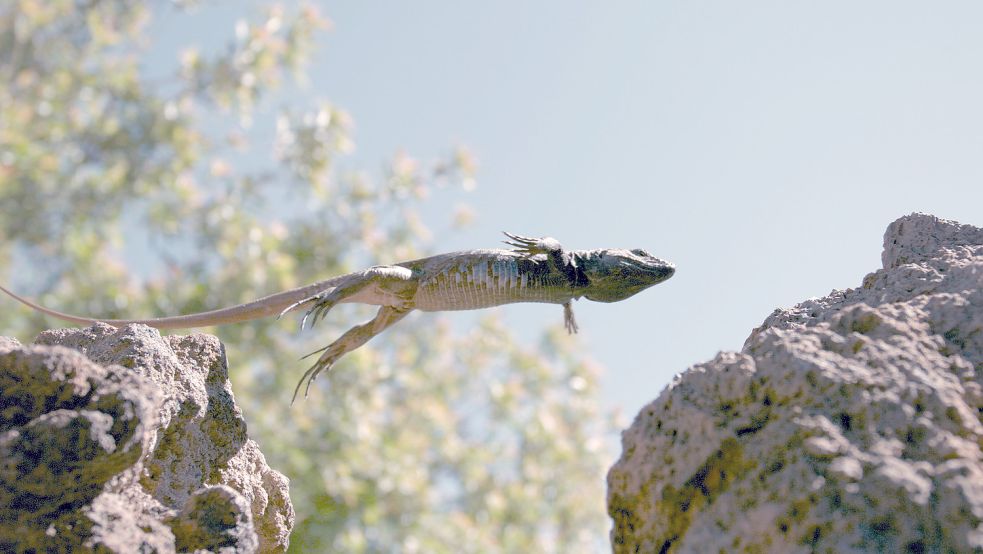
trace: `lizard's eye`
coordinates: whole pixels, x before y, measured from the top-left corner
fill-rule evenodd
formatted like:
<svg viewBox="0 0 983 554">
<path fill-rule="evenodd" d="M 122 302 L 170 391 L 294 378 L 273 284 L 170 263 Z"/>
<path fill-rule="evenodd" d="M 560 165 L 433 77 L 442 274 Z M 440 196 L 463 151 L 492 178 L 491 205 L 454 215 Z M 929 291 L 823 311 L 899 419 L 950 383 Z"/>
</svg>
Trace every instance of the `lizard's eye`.
<svg viewBox="0 0 983 554">
<path fill-rule="evenodd" d="M 646 257 L 653 257 L 649 253 L 644 250 L 640 249 L 634 249 L 630 251 L 631 253 L 637 256 Z"/>
</svg>

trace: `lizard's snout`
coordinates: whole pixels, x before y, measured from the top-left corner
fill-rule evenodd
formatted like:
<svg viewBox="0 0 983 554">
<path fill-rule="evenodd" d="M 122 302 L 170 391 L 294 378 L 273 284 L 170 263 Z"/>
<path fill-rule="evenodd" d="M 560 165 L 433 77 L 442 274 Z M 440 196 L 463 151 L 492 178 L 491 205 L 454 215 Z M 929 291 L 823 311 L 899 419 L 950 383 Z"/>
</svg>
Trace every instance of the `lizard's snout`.
<svg viewBox="0 0 983 554">
<path fill-rule="evenodd" d="M 653 267 L 650 273 L 654 278 L 656 283 L 662 282 L 673 276 L 675 272 L 675 265 L 671 262 L 660 260 L 660 263 Z"/>
</svg>

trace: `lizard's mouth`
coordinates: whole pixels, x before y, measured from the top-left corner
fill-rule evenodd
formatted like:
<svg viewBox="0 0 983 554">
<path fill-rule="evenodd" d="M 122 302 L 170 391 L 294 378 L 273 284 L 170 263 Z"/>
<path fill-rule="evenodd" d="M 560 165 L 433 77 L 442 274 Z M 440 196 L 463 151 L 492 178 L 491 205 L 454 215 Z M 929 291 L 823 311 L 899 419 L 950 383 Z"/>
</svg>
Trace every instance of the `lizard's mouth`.
<svg viewBox="0 0 983 554">
<path fill-rule="evenodd" d="M 640 261 L 628 260 L 622 261 L 621 265 L 628 269 L 624 277 L 627 281 L 645 282 L 649 286 L 663 282 L 673 276 L 675 272 L 675 266 L 670 262 L 660 259 L 654 258 L 651 260 Z"/>
<path fill-rule="evenodd" d="M 620 263 L 618 268 L 607 275 L 608 279 L 592 282 L 591 290 L 583 296 L 589 300 L 608 303 L 626 299 L 650 287 L 669 279 L 675 273 L 675 267 L 672 263 L 656 259 L 657 263 L 646 261 L 625 260 Z"/>
<path fill-rule="evenodd" d="M 666 280 L 673 276 L 675 272 L 675 265 L 670 262 L 660 260 L 661 263 L 659 267 L 655 269 L 654 273 L 657 275 L 658 281 L 656 282 L 661 282 Z"/>
</svg>

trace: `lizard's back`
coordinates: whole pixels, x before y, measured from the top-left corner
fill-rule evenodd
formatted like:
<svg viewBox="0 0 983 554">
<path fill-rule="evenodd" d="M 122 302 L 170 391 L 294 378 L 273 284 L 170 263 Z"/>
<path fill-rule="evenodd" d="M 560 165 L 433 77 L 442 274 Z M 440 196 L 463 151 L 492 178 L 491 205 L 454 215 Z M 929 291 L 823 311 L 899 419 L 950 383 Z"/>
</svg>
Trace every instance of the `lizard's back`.
<svg viewBox="0 0 983 554">
<path fill-rule="evenodd" d="M 477 309 L 518 302 L 540 302 L 561 304 L 577 296 L 564 276 L 550 271 L 545 255 L 527 256 L 521 253 L 505 250 L 473 250 L 446 254 L 396 264 L 411 269 L 420 279 L 414 298 L 415 308 L 424 311 L 465 310 Z"/>
</svg>

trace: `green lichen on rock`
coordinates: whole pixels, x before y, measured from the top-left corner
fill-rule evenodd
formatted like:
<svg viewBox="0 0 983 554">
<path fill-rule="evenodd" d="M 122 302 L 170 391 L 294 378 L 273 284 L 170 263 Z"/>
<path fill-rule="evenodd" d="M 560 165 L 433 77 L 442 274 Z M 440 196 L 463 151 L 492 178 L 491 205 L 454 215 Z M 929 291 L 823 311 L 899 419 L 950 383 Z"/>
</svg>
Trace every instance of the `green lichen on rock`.
<svg viewBox="0 0 983 554">
<path fill-rule="evenodd" d="M 32 347 L 0 339 L 0 480 L 0 551 L 201 552 L 269 552 L 286 550 L 294 516 L 286 479 L 266 465 L 263 455 L 245 432 L 245 424 L 231 394 L 223 348 L 215 337 L 200 335 L 164 337 L 146 326 L 130 326 L 120 329 L 101 324 L 88 328 L 42 332 Z M 120 364 L 129 361 L 132 369 Z"/>
<path fill-rule="evenodd" d="M 673 542 L 685 534 L 694 515 L 713 503 L 718 496 L 729 488 L 735 478 L 743 477 L 755 464 L 744 459 L 742 447 L 736 438 L 727 438 L 721 444 L 719 449 L 704 462 L 700 467 L 681 487 L 677 488 L 670 484 L 664 488 L 656 509 L 667 522 L 667 531 L 661 539 L 660 552 L 668 551 Z M 660 542 L 658 537 L 655 542 Z"/>
</svg>

